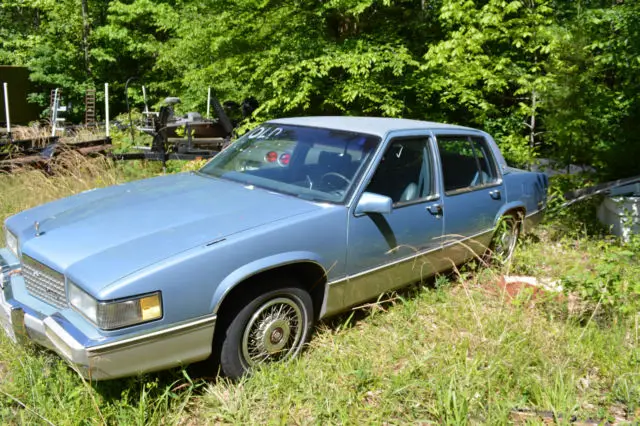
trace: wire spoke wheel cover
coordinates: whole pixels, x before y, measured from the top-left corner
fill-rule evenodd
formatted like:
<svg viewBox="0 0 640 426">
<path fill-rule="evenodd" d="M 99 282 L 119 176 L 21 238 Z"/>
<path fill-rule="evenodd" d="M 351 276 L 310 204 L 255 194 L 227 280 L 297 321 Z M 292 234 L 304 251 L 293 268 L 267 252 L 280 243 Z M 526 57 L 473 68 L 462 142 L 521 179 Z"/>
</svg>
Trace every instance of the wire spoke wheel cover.
<svg viewBox="0 0 640 426">
<path fill-rule="evenodd" d="M 517 242 L 519 234 L 519 224 L 515 217 L 511 216 L 504 216 L 499 222 L 495 233 L 492 252 L 492 257 L 503 264 L 508 262 L 511 258 L 514 252 Z"/>
<path fill-rule="evenodd" d="M 242 353 L 245 361 L 251 366 L 265 362 L 282 361 L 296 354 L 301 347 L 300 343 L 304 329 L 305 319 L 299 306 L 295 301 L 288 297 L 280 297 L 268 301 L 258 308 L 250 319 L 245 328 L 242 340 Z"/>
<path fill-rule="evenodd" d="M 238 311 L 222 313 L 221 319 L 230 321 L 218 335 L 219 341 L 220 366 L 223 373 L 229 378 L 238 378 L 259 365 L 285 361 L 295 357 L 300 353 L 311 334 L 314 321 L 314 307 L 311 295 L 296 280 L 286 277 L 279 277 L 280 287 L 258 294 L 259 287 L 253 287 L 253 294 L 249 293 Z"/>
</svg>

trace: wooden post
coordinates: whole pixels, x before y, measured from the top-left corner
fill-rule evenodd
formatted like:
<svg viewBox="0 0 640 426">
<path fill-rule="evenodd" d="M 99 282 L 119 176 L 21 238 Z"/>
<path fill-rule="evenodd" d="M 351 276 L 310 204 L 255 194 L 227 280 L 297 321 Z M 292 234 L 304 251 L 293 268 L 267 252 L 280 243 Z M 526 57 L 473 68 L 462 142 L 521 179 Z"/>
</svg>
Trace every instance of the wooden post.
<svg viewBox="0 0 640 426">
<path fill-rule="evenodd" d="M 11 138 L 11 131 L 10 118 L 8 90 L 8 83 L 4 82 L 3 84 L 4 92 L 4 100 L 5 110 L 6 124 L 7 136 L 10 140 Z"/>
<path fill-rule="evenodd" d="M 107 139 L 110 135 L 109 110 L 109 87 L 108 83 L 105 83 L 105 127 L 106 135 Z"/>
<path fill-rule="evenodd" d="M 59 97 L 59 90 L 57 87 L 54 92 L 54 98 L 52 106 L 51 116 L 51 120 L 52 130 L 51 136 L 54 137 L 56 133 L 57 115 L 58 111 Z"/>
<path fill-rule="evenodd" d="M 146 115 L 149 112 L 147 104 L 146 89 L 144 85 L 142 87 L 143 96 L 143 100 L 145 109 L 144 111 Z M 146 116 L 145 118 L 147 118 Z"/>
<path fill-rule="evenodd" d="M 531 170 L 531 162 L 532 164 L 531 158 L 535 149 L 536 125 L 536 118 L 537 96 L 536 89 L 532 89 L 532 95 L 531 93 L 532 98 L 530 122 L 530 135 L 529 139 L 530 145 L 530 153 L 528 161 L 528 170 Z"/>
</svg>

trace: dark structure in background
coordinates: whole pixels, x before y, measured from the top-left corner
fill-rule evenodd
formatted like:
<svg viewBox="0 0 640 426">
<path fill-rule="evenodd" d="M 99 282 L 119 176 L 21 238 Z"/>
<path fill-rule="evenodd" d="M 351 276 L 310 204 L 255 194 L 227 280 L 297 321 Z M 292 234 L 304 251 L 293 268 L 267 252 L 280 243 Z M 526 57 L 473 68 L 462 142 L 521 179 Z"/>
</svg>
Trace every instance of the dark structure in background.
<svg viewBox="0 0 640 426">
<path fill-rule="evenodd" d="M 178 97 L 168 97 L 159 111 L 149 111 L 145 101 L 144 117 L 141 123 L 134 124 L 127 96 L 127 107 L 129 114 L 129 125 L 113 122 L 123 130 L 128 127 L 131 132 L 132 151 L 114 154 L 111 139 L 108 135 L 94 140 L 78 141 L 68 140 L 55 134 L 55 128 L 50 136 L 28 139 L 15 139 L 12 132 L 8 134 L 0 134 L 0 171 L 12 171 L 26 166 L 37 167 L 50 171 L 50 160 L 59 153 L 70 149 L 84 155 L 106 155 L 116 160 L 150 160 L 161 161 L 165 168 L 167 160 L 183 160 L 206 159 L 214 156 L 230 143 L 234 130 L 242 120 L 248 118 L 259 105 L 255 98 L 249 97 L 239 103 L 229 101 L 222 105 L 214 94 L 209 91 L 208 101 L 215 118 L 203 118 L 199 112 L 189 112 L 180 116 L 175 115 L 174 105 L 181 102 Z M 27 68 L 1 67 L 14 73 L 12 78 L 13 86 L 20 87 L 21 92 L 14 96 L 15 90 L 10 95 L 11 122 L 24 124 L 37 119 L 38 108 L 26 103 L 27 93 L 32 89 L 29 84 Z M 95 122 L 95 90 L 87 91 L 85 102 L 85 124 L 103 125 Z M 151 145 L 135 145 L 135 128 L 152 136 Z M 14 119 L 14 98 L 23 100 L 21 114 L 18 120 Z M 65 125 L 65 132 L 69 135 L 85 126 Z M 55 89 L 52 104 L 58 105 L 60 89 Z M 56 108 L 52 107 L 52 111 L 64 111 Z M 22 84 L 15 84 L 19 80 Z"/>
<path fill-rule="evenodd" d="M 215 94 L 210 91 L 208 101 L 216 118 L 203 118 L 199 112 L 188 112 L 180 117 L 175 114 L 174 106 L 182 101 L 177 97 L 169 97 L 164 100 L 164 105 L 156 112 L 148 111 L 145 97 L 145 111 L 142 125 L 136 126 L 131 118 L 131 110 L 127 99 L 131 137 L 136 152 L 131 152 L 112 154 L 113 158 L 120 160 L 134 160 L 141 159 L 162 161 L 164 168 L 168 160 L 187 160 L 211 158 L 223 149 L 229 144 L 235 129 L 242 120 L 248 118 L 259 105 L 258 101 L 252 97 L 247 98 L 240 103 L 228 100 L 222 105 Z M 135 127 L 152 136 L 153 140 L 150 146 L 143 146 L 135 145 Z"/>
<path fill-rule="evenodd" d="M 0 65 L 0 84 L 4 82 L 8 83 L 10 106 L 10 115 L 12 125 L 27 125 L 30 121 L 35 121 L 39 119 L 40 107 L 27 101 L 28 94 L 34 92 L 33 86 L 29 80 L 29 70 L 25 67 L 8 66 Z M 4 101 L 0 102 L 0 122 L 4 126 L 5 114 Z"/>
</svg>

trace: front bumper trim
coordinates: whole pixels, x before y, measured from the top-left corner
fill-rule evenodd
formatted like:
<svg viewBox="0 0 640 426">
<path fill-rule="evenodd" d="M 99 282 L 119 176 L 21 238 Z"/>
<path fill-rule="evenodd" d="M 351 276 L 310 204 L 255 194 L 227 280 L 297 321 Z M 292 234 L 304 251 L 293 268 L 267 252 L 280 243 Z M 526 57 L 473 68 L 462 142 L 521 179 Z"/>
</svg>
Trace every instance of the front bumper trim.
<svg viewBox="0 0 640 426">
<path fill-rule="evenodd" d="M 17 343 L 25 343 L 31 341 L 53 350 L 59 354 L 87 379 L 94 380 L 113 379 L 180 366 L 205 359 L 211 355 L 216 318 L 215 314 L 208 315 L 176 324 L 166 328 L 153 330 L 144 330 L 130 335 L 106 337 L 97 340 L 89 338 L 59 312 L 46 316 L 13 297 L 12 284 L 21 265 L 10 262 L 11 257 L 6 251 L 0 249 L 0 260 L 2 267 L 0 278 L 0 283 L 5 285 L 0 289 L 0 327 L 11 340 Z"/>
<path fill-rule="evenodd" d="M 92 346 L 84 346 L 59 322 L 55 315 L 39 320 L 32 315 L 26 314 L 22 308 L 10 308 L 11 315 L 2 321 L 7 334 L 16 336 L 12 340 L 22 343 L 31 340 L 55 351 L 71 364 L 87 379 L 96 380 L 112 379 L 150 372 L 187 364 L 205 359 L 211 354 L 212 343 L 216 317 L 212 315 L 172 327 Z M 3 307 L 0 311 L 0 316 L 7 311 L 7 302 L 2 298 Z"/>
</svg>

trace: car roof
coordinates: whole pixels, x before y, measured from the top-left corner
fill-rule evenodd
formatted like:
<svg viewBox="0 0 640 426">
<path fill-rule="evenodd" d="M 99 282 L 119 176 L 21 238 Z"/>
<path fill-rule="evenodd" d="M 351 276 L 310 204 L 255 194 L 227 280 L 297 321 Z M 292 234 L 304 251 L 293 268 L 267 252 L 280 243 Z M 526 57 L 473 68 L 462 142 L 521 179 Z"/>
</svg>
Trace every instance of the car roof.
<svg viewBox="0 0 640 426">
<path fill-rule="evenodd" d="M 441 123 L 408 119 L 377 117 L 333 116 L 315 116 L 311 117 L 302 117 L 282 118 L 268 121 L 269 123 L 295 125 L 323 128 L 325 128 L 377 135 L 383 137 L 392 131 L 403 130 L 414 130 L 435 129 L 470 130 L 477 131 L 479 130 L 466 127 Z"/>
</svg>

